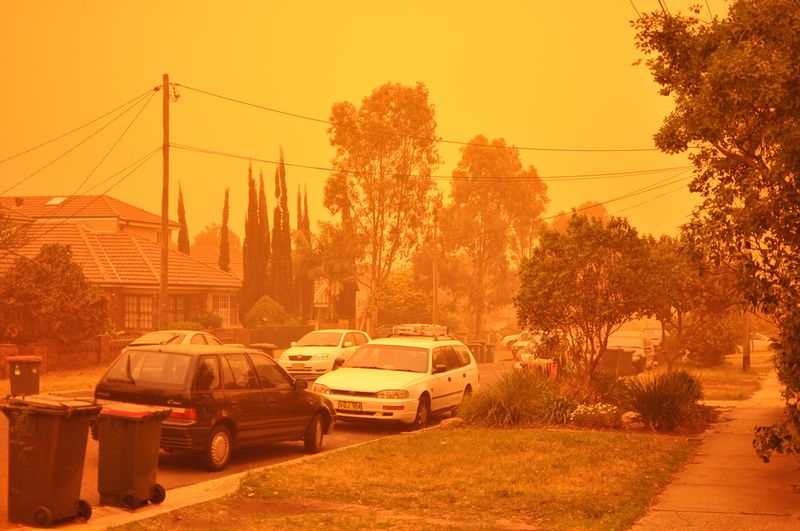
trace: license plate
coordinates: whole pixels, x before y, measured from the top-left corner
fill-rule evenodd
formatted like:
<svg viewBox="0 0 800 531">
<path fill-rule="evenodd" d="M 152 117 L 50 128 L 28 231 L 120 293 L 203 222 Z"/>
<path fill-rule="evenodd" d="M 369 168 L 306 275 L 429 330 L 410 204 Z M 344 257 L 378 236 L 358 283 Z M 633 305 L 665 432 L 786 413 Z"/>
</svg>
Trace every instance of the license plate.
<svg viewBox="0 0 800 531">
<path fill-rule="evenodd" d="M 305 369 L 305 365 L 302 363 L 293 363 L 292 366 L 293 369 L 297 369 L 300 370 Z"/>
<path fill-rule="evenodd" d="M 362 411 L 362 405 L 360 402 L 340 401 L 338 403 L 338 409 L 345 411 Z"/>
</svg>

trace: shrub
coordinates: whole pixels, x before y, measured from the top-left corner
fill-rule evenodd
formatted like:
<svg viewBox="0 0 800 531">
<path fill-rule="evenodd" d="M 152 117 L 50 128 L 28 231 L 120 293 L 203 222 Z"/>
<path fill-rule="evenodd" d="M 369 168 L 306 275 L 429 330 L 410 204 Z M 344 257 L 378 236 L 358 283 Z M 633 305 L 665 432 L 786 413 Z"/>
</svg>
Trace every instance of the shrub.
<svg viewBox="0 0 800 531">
<path fill-rule="evenodd" d="M 267 324 L 284 324 L 288 321 L 289 317 L 285 309 L 275 300 L 265 295 L 256 302 L 247 313 L 244 320 L 244 326 L 248 328 L 260 328 Z"/>
<path fill-rule="evenodd" d="M 559 379 L 558 384 L 561 394 L 567 397 L 576 404 L 591 404 L 604 402 L 618 405 L 624 402 L 624 382 L 614 374 L 600 371 L 596 371 L 588 382 L 583 375 L 575 374 L 565 375 Z"/>
<path fill-rule="evenodd" d="M 559 394 L 553 384 L 536 371 L 515 370 L 506 373 L 495 383 L 482 389 L 464 401 L 458 413 L 467 423 L 489 427 L 511 427 L 534 423 L 565 423 L 573 406 L 569 400 Z"/>
<path fill-rule="evenodd" d="M 579 404 L 571 413 L 568 420 L 578 426 L 593 428 L 614 428 L 620 424 L 621 415 L 619 410 L 615 405 L 606 403 L 596 403 L 594 404 Z"/>
<path fill-rule="evenodd" d="M 672 431 L 681 426 L 694 424 L 703 414 L 700 407 L 696 402 L 702 398 L 702 389 L 698 379 L 685 370 L 673 372 L 659 372 L 640 375 L 627 381 L 626 388 L 626 407 L 638 414 L 645 426 L 656 431 Z"/>
<path fill-rule="evenodd" d="M 201 329 L 205 329 L 212 330 L 222 328 L 223 324 L 222 318 L 218 315 L 214 313 L 210 312 L 204 312 L 197 315 L 196 320 L 201 326 L 200 330 Z"/>
<path fill-rule="evenodd" d="M 710 319 L 705 325 L 696 327 L 689 331 L 684 339 L 684 343 L 687 347 L 689 359 L 703 366 L 716 366 L 722 364 L 726 355 L 733 353 L 736 349 L 736 345 L 738 333 L 731 318 Z"/>
</svg>

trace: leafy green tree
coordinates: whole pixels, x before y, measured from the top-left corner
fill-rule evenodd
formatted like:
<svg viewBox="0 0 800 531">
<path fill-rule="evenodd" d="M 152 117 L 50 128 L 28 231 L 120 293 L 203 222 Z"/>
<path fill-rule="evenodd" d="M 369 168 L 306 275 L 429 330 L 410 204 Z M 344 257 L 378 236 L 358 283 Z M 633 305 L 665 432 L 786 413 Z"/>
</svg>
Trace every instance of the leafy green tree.
<svg viewBox="0 0 800 531">
<path fill-rule="evenodd" d="M 514 299 L 520 327 L 565 337 L 569 344 L 571 357 L 578 371 L 590 379 L 606 347 L 609 335 L 618 329 L 623 323 L 646 313 L 647 285 L 647 252 L 643 241 L 625 219 L 612 217 L 607 222 L 584 216 L 571 217 L 566 232 L 548 230 L 542 233 L 539 243 L 520 271 L 520 291 Z"/>
<path fill-rule="evenodd" d="M 342 299 L 347 296 L 347 287 L 355 285 L 356 279 L 356 259 L 361 255 L 363 247 L 352 232 L 344 229 L 341 225 L 327 222 L 318 223 L 319 232 L 315 243 L 316 267 L 310 273 L 313 278 L 321 278 L 328 282 L 330 301 L 330 313 L 333 318 L 350 315 L 342 312 Z M 349 311 L 349 306 L 344 305 L 345 311 Z"/>
<path fill-rule="evenodd" d="M 605 206 L 600 203 L 593 201 L 586 201 L 569 213 L 561 211 L 551 220 L 550 228 L 561 231 L 566 230 L 570 217 L 576 215 L 584 215 L 601 219 L 607 219 L 609 215 Z"/>
<path fill-rule="evenodd" d="M 109 331 L 111 326 L 108 309 L 108 301 L 99 289 L 88 282 L 81 267 L 73 261 L 70 247 L 58 244 L 43 245 L 38 255 L 32 259 L 21 257 L 0 278 L 0 299 L 3 303 L 0 307 L 0 336 L 6 341 L 25 343 L 45 339 L 51 339 L 66 343 L 80 341 Z"/>
<path fill-rule="evenodd" d="M 329 131 L 330 141 L 336 151 L 332 179 L 343 196 L 334 208 L 349 208 L 347 218 L 357 239 L 365 243 L 365 255 L 359 258 L 364 267 L 364 283 L 368 291 L 369 327 L 377 325 L 379 302 L 383 286 L 397 260 L 406 257 L 418 241 L 425 221 L 430 219 L 429 200 L 434 188 L 431 171 L 439 162 L 436 146 L 434 107 L 428 101 L 428 90 L 422 83 L 412 87 L 388 83 L 375 89 L 357 108 L 351 102 L 340 102 L 333 106 Z"/>
<path fill-rule="evenodd" d="M 184 203 L 182 191 L 182 188 L 179 184 L 178 207 L 178 219 L 180 226 L 177 239 L 177 243 L 179 251 L 188 255 L 190 254 L 190 248 Z"/>
<path fill-rule="evenodd" d="M 800 180 L 797 167 L 800 160 L 800 97 L 797 88 L 800 84 L 800 13 L 794 0 L 734 0 L 726 17 L 706 21 L 699 19 L 699 8 L 684 16 L 671 16 L 658 12 L 645 14 L 636 22 L 637 44 L 647 57 L 646 62 L 663 95 L 672 96 L 675 106 L 654 138 L 660 150 L 671 153 L 688 151 L 696 172 L 690 189 L 702 195 L 702 204 L 696 209 L 689 233 L 714 251 L 719 260 L 741 270 L 749 280 L 749 299 L 774 314 L 780 329 L 782 346 L 775 361 L 779 377 L 786 386 L 787 421 L 773 432 L 763 431 L 763 456 L 768 458 L 770 447 L 800 451 L 800 412 L 796 404 L 800 398 L 800 233 L 797 229 L 800 212 Z"/>
<path fill-rule="evenodd" d="M 295 295 L 297 303 L 297 309 L 300 316 L 306 319 L 310 319 L 313 313 L 314 295 L 314 281 L 311 275 L 316 266 L 313 239 L 310 227 L 310 221 L 308 213 L 308 205 L 307 190 L 302 195 L 298 184 L 297 199 L 297 228 L 293 235 L 293 268 L 295 275 Z"/>
<path fill-rule="evenodd" d="M 265 295 L 258 300 L 250 309 L 244 319 L 244 325 L 249 328 L 260 328 L 266 325 L 283 324 L 287 322 L 289 317 L 285 309 L 276 301 Z"/>
<path fill-rule="evenodd" d="M 200 246 L 221 247 L 221 239 L 222 229 L 220 225 L 212 222 L 195 235 L 192 246 Z M 227 233 L 227 237 L 229 244 L 229 248 L 231 252 L 241 252 L 242 248 L 241 240 L 237 234 L 228 228 Z"/>
<path fill-rule="evenodd" d="M 245 235 L 243 245 L 243 276 L 239 299 L 240 305 L 240 315 L 245 315 L 256 301 L 263 295 L 264 281 L 264 269 L 260 230 L 257 194 L 255 181 L 252 175 L 252 166 L 248 166 L 248 207 L 245 218 Z"/>
<path fill-rule="evenodd" d="M 381 325 L 424 322 L 429 322 L 431 313 L 431 298 L 429 290 L 421 289 L 410 268 L 406 268 L 392 272 L 385 284 L 380 307 Z"/>
<path fill-rule="evenodd" d="M 280 149 L 280 161 L 275 173 L 275 195 L 277 202 L 273 212 L 272 255 L 271 276 L 272 295 L 274 299 L 290 312 L 295 306 L 293 287 L 291 230 L 288 203 L 288 197 L 283 149 Z"/>
<path fill-rule="evenodd" d="M 502 138 L 490 142 L 483 136 L 478 134 L 462 151 L 462 157 L 454 171 L 449 203 L 440 213 L 442 244 L 445 254 L 458 263 L 457 271 L 451 275 L 442 275 L 442 284 L 451 290 L 463 294 L 474 321 L 474 337 L 483 337 L 483 321 L 485 312 L 510 301 L 510 284 L 513 280 L 509 264 L 512 236 L 520 211 L 525 212 L 528 228 L 541 215 L 547 202 L 546 189 L 533 167 L 524 168 L 517 149 L 506 145 Z M 519 201 L 519 197 L 525 197 L 526 201 Z"/>
<path fill-rule="evenodd" d="M 229 188 L 226 188 L 224 198 L 222 217 L 222 226 L 219 232 L 219 267 L 224 271 L 229 271 L 230 267 L 230 241 L 228 225 L 229 219 Z"/>
</svg>

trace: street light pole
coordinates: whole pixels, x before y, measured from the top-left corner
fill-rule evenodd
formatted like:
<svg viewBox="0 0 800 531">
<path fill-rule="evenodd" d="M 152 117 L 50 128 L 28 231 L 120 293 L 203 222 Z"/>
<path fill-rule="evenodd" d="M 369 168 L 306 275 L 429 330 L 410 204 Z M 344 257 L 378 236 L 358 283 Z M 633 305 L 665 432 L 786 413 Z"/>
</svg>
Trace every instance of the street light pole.
<svg viewBox="0 0 800 531">
<path fill-rule="evenodd" d="M 160 330 L 167 329 L 168 302 L 168 262 L 169 240 L 169 222 L 168 218 L 169 206 L 169 76 L 165 73 L 163 77 L 163 133 L 162 156 L 163 163 L 162 170 L 162 198 L 161 221 L 161 257 L 158 325 Z"/>
</svg>

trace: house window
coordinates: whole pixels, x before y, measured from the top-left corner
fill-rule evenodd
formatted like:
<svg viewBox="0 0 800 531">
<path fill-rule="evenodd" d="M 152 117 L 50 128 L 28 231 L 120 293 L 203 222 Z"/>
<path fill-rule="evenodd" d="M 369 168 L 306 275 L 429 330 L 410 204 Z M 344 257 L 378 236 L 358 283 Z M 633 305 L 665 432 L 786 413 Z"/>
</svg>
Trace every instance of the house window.
<svg viewBox="0 0 800 531">
<path fill-rule="evenodd" d="M 185 316 L 185 296 L 169 296 L 169 309 L 168 318 L 171 323 L 182 323 L 186 321 Z"/>
<path fill-rule="evenodd" d="M 236 296 L 230 295 L 212 295 L 212 312 L 218 315 L 222 318 L 223 324 L 225 326 L 237 325 L 239 321 L 238 314 L 238 302 Z"/>
<path fill-rule="evenodd" d="M 152 329 L 153 325 L 153 300 L 152 296 L 125 296 L 125 329 L 136 329 L 143 330 Z"/>
</svg>

